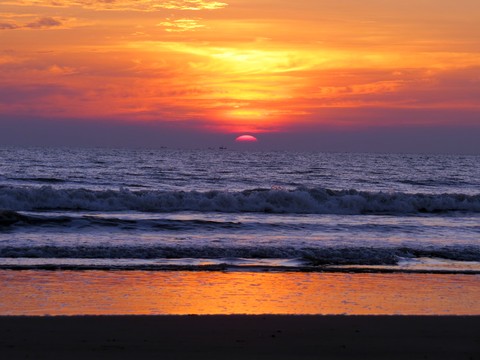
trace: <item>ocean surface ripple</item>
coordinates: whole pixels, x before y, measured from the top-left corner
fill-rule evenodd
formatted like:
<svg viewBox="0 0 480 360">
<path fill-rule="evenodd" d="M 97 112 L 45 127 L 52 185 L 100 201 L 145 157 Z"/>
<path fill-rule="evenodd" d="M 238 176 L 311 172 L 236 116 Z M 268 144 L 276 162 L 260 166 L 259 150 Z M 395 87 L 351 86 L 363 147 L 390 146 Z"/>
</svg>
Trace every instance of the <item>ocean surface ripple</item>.
<svg viewBox="0 0 480 360">
<path fill-rule="evenodd" d="M 340 154 L 273 152 L 246 152 L 222 150 L 180 150 L 74 149 L 0 148 L 0 268 L 152 269 L 157 270 L 177 268 L 225 270 L 225 266 L 236 269 L 317 270 L 338 268 L 398 271 L 431 271 L 480 273 L 480 156 L 389 154 Z"/>
</svg>

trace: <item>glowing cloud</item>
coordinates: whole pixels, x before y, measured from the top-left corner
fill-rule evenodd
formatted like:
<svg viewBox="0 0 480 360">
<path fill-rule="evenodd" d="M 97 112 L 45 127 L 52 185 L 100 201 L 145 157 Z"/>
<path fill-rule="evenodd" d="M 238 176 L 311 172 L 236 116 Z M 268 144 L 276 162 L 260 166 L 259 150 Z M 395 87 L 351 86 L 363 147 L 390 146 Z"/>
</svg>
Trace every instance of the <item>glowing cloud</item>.
<svg viewBox="0 0 480 360">
<path fill-rule="evenodd" d="M 181 0 L 177 1 L 165 1 L 164 4 L 161 4 L 161 7 L 168 9 L 193 10 L 211 10 L 220 9 L 225 7 L 229 4 L 222 2 L 217 1 L 199 0 Z"/>
<path fill-rule="evenodd" d="M 161 9 L 180 10 L 214 10 L 226 7 L 228 4 L 222 2 L 210 0 L 180 0 L 176 1 L 140 0 L 26 0 L 8 1 L 3 2 L 8 5 L 34 6 L 47 7 L 81 7 L 89 9 L 102 10 L 108 10 L 149 11 L 153 11 Z"/>
<path fill-rule="evenodd" d="M 184 18 L 180 19 L 173 19 L 167 18 L 165 21 L 161 22 L 157 25 L 165 28 L 165 31 L 170 32 L 177 32 L 194 31 L 206 27 L 198 22 L 202 19 L 188 19 Z"/>
</svg>

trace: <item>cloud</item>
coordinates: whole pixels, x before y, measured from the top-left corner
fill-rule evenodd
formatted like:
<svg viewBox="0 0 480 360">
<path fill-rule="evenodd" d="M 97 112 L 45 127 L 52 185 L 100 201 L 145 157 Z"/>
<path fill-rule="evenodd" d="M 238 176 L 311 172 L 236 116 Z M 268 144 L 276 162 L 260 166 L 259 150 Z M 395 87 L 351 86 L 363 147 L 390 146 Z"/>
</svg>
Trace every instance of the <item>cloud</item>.
<svg viewBox="0 0 480 360">
<path fill-rule="evenodd" d="M 228 4 L 224 2 L 212 0 L 170 0 L 166 1 L 150 0 L 17 0 L 15 1 L 7 0 L 6 4 L 11 5 L 53 7 L 80 7 L 97 10 L 113 10 L 136 11 L 155 11 L 160 9 L 181 10 L 214 10 L 226 7 Z"/>
<path fill-rule="evenodd" d="M 20 27 L 16 24 L 6 23 L 0 23 L 0 30 L 11 30 L 19 28 Z"/>
<path fill-rule="evenodd" d="M 184 0 L 182 1 L 167 1 L 160 6 L 167 9 L 193 10 L 201 10 L 205 9 L 210 10 L 218 9 L 226 7 L 229 4 L 217 1 L 193 0 Z"/>
<path fill-rule="evenodd" d="M 10 52 L 8 51 L 3 51 L 1 52 L 0 53 L 0 72 L 2 72 L 4 67 L 4 66 L 8 66 L 12 64 L 17 64 L 23 61 L 21 59 Z M 1 75 L 0 77 L 0 81 L 1 81 L 3 77 Z"/>
<path fill-rule="evenodd" d="M 63 25 L 62 21 L 51 17 L 43 17 L 35 20 L 26 24 L 22 25 L 15 23 L 0 23 L 0 30 L 6 30 L 27 29 L 46 29 L 50 28 L 59 27 Z"/>
<path fill-rule="evenodd" d="M 170 32 L 177 32 L 194 31 L 201 28 L 205 28 L 205 25 L 199 23 L 199 19 L 185 19 L 187 18 L 179 19 L 174 19 L 168 18 L 156 25 L 165 28 L 165 31 Z"/>
<path fill-rule="evenodd" d="M 36 29 L 44 28 L 48 28 L 60 26 L 62 25 L 62 22 L 51 17 L 44 17 L 37 20 L 35 21 L 27 24 L 23 27 L 29 28 Z"/>
</svg>

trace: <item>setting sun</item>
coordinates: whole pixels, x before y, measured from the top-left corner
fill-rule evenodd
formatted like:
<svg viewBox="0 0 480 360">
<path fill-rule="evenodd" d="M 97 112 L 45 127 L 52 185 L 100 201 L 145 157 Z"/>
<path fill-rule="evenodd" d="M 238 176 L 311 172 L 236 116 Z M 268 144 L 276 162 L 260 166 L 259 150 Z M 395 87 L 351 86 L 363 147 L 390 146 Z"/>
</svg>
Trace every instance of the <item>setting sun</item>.
<svg viewBox="0 0 480 360">
<path fill-rule="evenodd" d="M 235 140 L 237 142 L 256 142 L 259 140 L 255 137 L 250 135 L 240 135 L 242 136 L 238 136 Z"/>
</svg>

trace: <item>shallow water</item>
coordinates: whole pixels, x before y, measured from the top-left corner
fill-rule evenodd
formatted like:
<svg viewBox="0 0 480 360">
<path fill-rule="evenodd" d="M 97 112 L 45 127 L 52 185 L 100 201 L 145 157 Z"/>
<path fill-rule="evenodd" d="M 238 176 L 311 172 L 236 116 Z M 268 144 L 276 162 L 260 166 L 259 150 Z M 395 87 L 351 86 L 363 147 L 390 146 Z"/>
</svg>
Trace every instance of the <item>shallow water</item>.
<svg viewBox="0 0 480 360">
<path fill-rule="evenodd" d="M 92 271 L 22 271 L 2 270 L 0 274 L 2 293 L 0 300 L 0 315 L 85 315 L 140 314 L 144 315 L 229 314 L 316 314 L 381 315 L 480 315 L 480 275 L 444 274 L 379 274 L 255 272 L 192 272 Z"/>
</svg>

